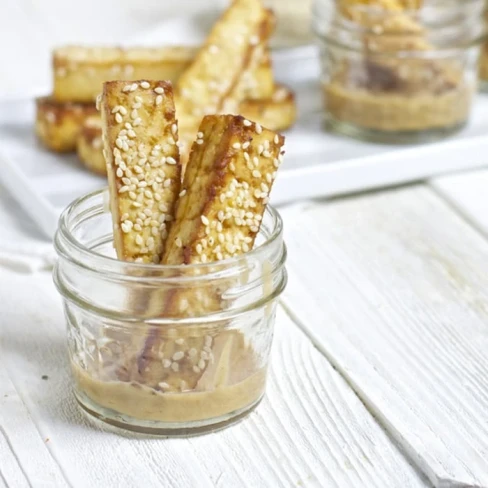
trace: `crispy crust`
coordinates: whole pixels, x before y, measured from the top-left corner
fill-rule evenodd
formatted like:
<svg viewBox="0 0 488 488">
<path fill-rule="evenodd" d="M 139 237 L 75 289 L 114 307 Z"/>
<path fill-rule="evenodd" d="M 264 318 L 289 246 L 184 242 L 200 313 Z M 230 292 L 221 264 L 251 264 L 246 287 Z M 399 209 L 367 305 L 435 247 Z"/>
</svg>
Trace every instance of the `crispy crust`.
<svg viewBox="0 0 488 488">
<path fill-rule="evenodd" d="M 171 228 L 162 262 L 171 265 L 215 262 L 245 253 L 252 249 L 278 168 L 282 159 L 284 137 L 249 121 L 240 116 L 226 115 L 212 115 L 204 118 L 200 127 L 197 140 L 193 144 L 181 195 L 178 201 L 175 220 Z M 210 348 L 213 338 L 223 336 L 222 324 L 212 324 L 210 328 L 196 327 L 175 328 L 173 340 L 167 340 L 154 331 L 149 334 L 139 360 L 136 375 L 144 384 L 157 385 L 160 381 L 176 389 L 181 378 L 192 389 L 211 366 L 212 360 Z M 157 300 L 165 317 L 184 317 L 201 316 L 221 310 L 223 289 L 218 290 L 207 284 L 203 289 L 174 290 L 165 296 L 155 295 L 151 301 Z M 184 354 L 178 362 L 178 376 L 168 369 L 171 361 L 162 362 L 160 357 L 169 358 L 178 348 L 178 340 L 189 350 L 193 350 L 196 354 Z"/>
<path fill-rule="evenodd" d="M 101 91 L 103 82 L 115 79 L 120 80 L 149 79 L 175 81 L 193 60 L 196 52 L 196 48 L 184 47 L 142 48 L 93 47 L 71 46 L 67 46 L 53 50 L 53 71 L 54 97 L 60 101 L 77 101 L 86 102 L 93 101 Z"/>
<path fill-rule="evenodd" d="M 196 133 L 202 117 L 206 114 L 220 113 L 223 109 L 234 112 L 237 108 L 243 89 L 238 86 L 241 75 L 256 64 L 255 51 L 268 36 L 272 28 L 271 15 L 262 5 L 261 0 L 235 0 L 213 27 L 204 45 L 199 51 L 192 63 L 179 79 L 176 88 L 176 101 L 182 132 Z"/>
<path fill-rule="evenodd" d="M 77 138 L 77 155 L 86 168 L 93 172 L 102 176 L 106 176 L 107 172 L 105 160 L 103 155 L 102 126 L 101 119 L 98 115 L 88 117 L 83 123 Z"/>
<path fill-rule="evenodd" d="M 36 99 L 36 112 L 35 131 L 40 141 L 48 148 L 57 152 L 70 152 L 76 150 L 76 139 L 82 122 L 89 116 L 96 113 L 96 109 L 93 103 L 86 104 L 74 103 L 70 102 L 66 103 L 61 103 L 56 101 L 51 97 L 42 97 Z"/>
<path fill-rule="evenodd" d="M 180 191 L 181 169 L 177 144 L 178 132 L 176 122 L 172 87 L 169 82 L 140 80 L 133 82 L 116 81 L 104 83 L 101 102 L 102 126 L 114 228 L 114 239 L 115 247 L 119 259 L 127 261 L 146 262 L 159 262 L 162 255 L 167 234 L 167 223 L 173 219 L 175 202 Z"/>
<path fill-rule="evenodd" d="M 263 126 L 279 131 L 288 129 L 295 123 L 297 114 L 294 94 L 290 89 L 283 85 L 277 84 L 272 95 L 269 99 L 251 99 L 245 100 L 240 104 L 239 111 L 242 116 L 250 120 L 257 122 Z"/>
</svg>

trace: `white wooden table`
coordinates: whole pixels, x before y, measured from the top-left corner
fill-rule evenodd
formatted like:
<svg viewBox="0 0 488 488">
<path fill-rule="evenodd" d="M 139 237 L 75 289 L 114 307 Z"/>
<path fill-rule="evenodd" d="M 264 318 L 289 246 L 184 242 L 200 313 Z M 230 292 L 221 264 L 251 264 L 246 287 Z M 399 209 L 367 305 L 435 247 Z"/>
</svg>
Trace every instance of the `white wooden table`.
<svg viewBox="0 0 488 488">
<path fill-rule="evenodd" d="M 277 320 L 270 379 L 265 400 L 246 420 L 222 432 L 189 439 L 159 439 L 124 435 L 91 422 L 80 412 L 71 393 L 61 304 L 48 273 L 24 274 L 0 267 L 0 487 L 199 487 L 377 487 L 382 488 L 488 486 L 488 218 L 486 194 L 488 171 L 456 176 L 407 187 L 326 202 L 317 202 L 287 211 L 285 219 L 289 257 L 290 280 Z M 58 0 L 7 1 L 8 13 L 0 16 L 0 45 L 11 46 L 22 32 L 17 48 L 0 50 L 0 64 L 6 68 L 0 81 L 0 93 L 15 96 L 37 91 L 48 83 L 48 50 L 53 44 L 82 39 L 89 23 L 91 41 L 113 42 L 120 36 L 138 32 L 171 7 L 165 1 L 130 2 L 126 23 L 114 22 L 108 30 L 100 12 L 103 7 L 111 16 L 122 2 L 90 0 L 75 4 Z M 184 10 L 201 7 L 200 1 L 184 0 Z"/>
<path fill-rule="evenodd" d="M 488 341 L 488 250 L 485 190 L 488 184 L 488 172 L 479 172 L 407 187 L 327 202 L 308 203 L 299 211 L 286 212 L 290 280 L 277 321 L 270 379 L 265 401 L 243 422 L 222 432 L 189 439 L 159 439 L 122 435 L 87 420 L 78 408 L 70 391 L 62 310 L 49 274 L 24 275 L 0 268 L 0 486 L 153 487 L 279 487 L 283 486 L 358 487 L 488 486 L 488 360 L 486 356 Z"/>
</svg>

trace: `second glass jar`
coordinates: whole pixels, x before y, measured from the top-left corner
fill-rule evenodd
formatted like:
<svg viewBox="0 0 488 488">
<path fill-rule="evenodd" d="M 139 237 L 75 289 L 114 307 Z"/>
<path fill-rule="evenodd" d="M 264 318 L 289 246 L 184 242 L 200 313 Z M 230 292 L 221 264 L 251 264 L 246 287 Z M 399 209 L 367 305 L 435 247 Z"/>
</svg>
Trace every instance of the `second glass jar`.
<svg viewBox="0 0 488 488">
<path fill-rule="evenodd" d="M 477 87 L 477 68 L 481 45 L 485 35 L 483 16 L 484 0 L 467 0 L 463 3 L 452 0 L 426 0 L 418 9 L 392 8 L 381 1 L 371 6 L 343 0 L 316 0 L 314 11 L 314 29 L 320 44 L 322 71 L 322 85 L 327 123 L 333 130 L 358 138 L 389 143 L 418 142 L 444 137 L 462 128 L 469 118 L 474 94 Z"/>
</svg>

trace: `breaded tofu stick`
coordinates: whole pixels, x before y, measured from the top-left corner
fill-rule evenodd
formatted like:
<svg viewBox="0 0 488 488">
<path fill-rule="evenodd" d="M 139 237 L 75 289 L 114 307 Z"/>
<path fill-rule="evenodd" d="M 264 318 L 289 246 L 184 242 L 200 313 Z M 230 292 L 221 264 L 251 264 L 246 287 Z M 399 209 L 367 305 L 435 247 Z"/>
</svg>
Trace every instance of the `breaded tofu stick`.
<svg viewBox="0 0 488 488">
<path fill-rule="evenodd" d="M 115 79 L 119 80 L 134 79 L 159 79 L 168 80 L 175 83 L 188 66 L 192 63 L 198 51 L 198 47 L 186 46 L 171 46 L 159 48 L 133 48 L 66 46 L 53 50 L 53 75 L 54 95 L 58 101 L 72 101 L 76 100 L 84 102 L 95 101 L 96 97 L 101 91 L 103 82 Z M 245 98 L 270 98 L 273 87 L 273 74 L 268 49 L 265 47 L 265 52 L 254 68 L 247 71 L 243 74 L 243 81 L 246 91 Z"/>
<path fill-rule="evenodd" d="M 149 263 L 158 263 L 161 258 L 167 233 L 167 223 L 173 219 L 175 202 L 180 191 L 181 171 L 177 142 L 178 131 L 171 83 L 162 81 L 149 81 L 141 80 L 129 82 L 117 81 L 104 83 L 101 104 L 102 126 L 114 228 L 114 242 L 118 258 L 122 260 Z"/>
<path fill-rule="evenodd" d="M 293 92 L 285 86 L 279 84 L 275 86 L 274 92 L 270 98 L 266 99 L 249 99 L 242 102 L 239 107 L 239 113 L 244 117 L 254 121 L 272 130 L 284 130 L 288 129 L 295 123 L 297 114 L 295 99 Z"/>
<path fill-rule="evenodd" d="M 175 81 L 193 60 L 197 51 L 197 48 L 171 46 L 159 48 L 133 48 L 66 46 L 54 50 L 52 59 L 54 77 L 53 81 L 55 98 L 60 101 L 94 101 L 101 90 L 103 82 L 111 80 L 123 80 L 146 79 Z"/>
<path fill-rule="evenodd" d="M 284 137 L 264 128 L 240 116 L 226 115 L 214 115 L 204 117 L 198 133 L 198 139 L 194 142 L 177 207 L 175 220 L 170 230 L 162 263 L 170 265 L 207 263 L 219 261 L 246 253 L 253 248 L 255 238 L 259 230 L 272 185 L 283 156 Z M 195 388 L 212 364 L 214 358 L 219 356 L 217 344 L 227 344 L 231 348 L 232 338 L 226 338 L 222 324 L 212 324 L 207 328 L 178 327 L 170 338 L 161 336 L 155 330 L 149 335 L 137 364 L 136 378 L 143 383 L 157 388 L 160 383 L 167 390 L 178 390 L 181 383 L 187 388 Z M 166 317 L 189 317 L 200 316 L 219 311 L 222 307 L 222 294 L 225 290 L 216 290 L 210 284 L 204 289 L 177 290 L 168 294 L 160 305 L 162 314 Z M 206 383 L 218 380 L 207 378 Z"/>
<path fill-rule="evenodd" d="M 221 112 L 224 100 L 228 106 L 232 94 L 244 72 L 248 69 L 255 50 L 262 40 L 268 37 L 271 28 L 270 14 L 263 6 L 261 0 L 234 0 L 213 27 L 204 45 L 199 51 L 192 63 L 179 79 L 176 88 L 176 102 L 180 123 L 180 129 L 184 132 L 196 132 L 202 117 L 207 114 L 213 114 Z M 235 100 L 235 105 L 231 111 L 235 111 L 240 100 Z"/>
<path fill-rule="evenodd" d="M 281 151 L 285 138 L 240 116 L 228 115 L 213 115 L 204 117 L 192 148 L 175 214 L 175 221 L 171 227 L 162 264 L 189 264 L 219 261 L 247 252 L 251 249 L 259 229 L 265 207 L 269 199 L 269 194 L 282 158 Z"/>
<path fill-rule="evenodd" d="M 95 116 L 90 116 L 83 122 L 77 138 L 77 155 L 86 168 L 95 173 L 104 176 L 107 174 L 105 159 L 103 155 L 102 128 L 102 124 L 100 116 L 98 114 Z"/>
<path fill-rule="evenodd" d="M 76 140 L 82 123 L 86 117 L 96 113 L 96 109 L 93 103 L 86 104 L 69 102 L 57 102 L 51 97 L 42 97 L 36 99 L 36 114 L 35 131 L 39 139 L 43 145 L 52 150 L 58 152 L 70 152 L 76 150 Z"/>
</svg>

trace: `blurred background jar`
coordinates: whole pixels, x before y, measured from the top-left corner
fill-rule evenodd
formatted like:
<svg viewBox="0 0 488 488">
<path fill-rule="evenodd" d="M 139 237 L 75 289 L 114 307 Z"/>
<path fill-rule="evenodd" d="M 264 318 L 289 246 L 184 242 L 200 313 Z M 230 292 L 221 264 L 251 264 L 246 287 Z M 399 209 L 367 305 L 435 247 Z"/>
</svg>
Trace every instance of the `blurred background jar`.
<svg viewBox="0 0 488 488">
<path fill-rule="evenodd" d="M 469 119 L 474 94 L 477 87 L 477 71 L 480 48 L 485 36 L 485 27 L 483 19 L 484 0 L 426 0 L 422 3 L 417 0 L 377 0 L 373 1 L 335 0 L 316 0 L 313 9 L 313 27 L 319 43 L 322 68 L 322 83 L 327 125 L 333 130 L 358 138 L 383 142 L 416 142 L 443 137 L 459 130 Z"/>
<path fill-rule="evenodd" d="M 488 41 L 485 41 L 482 48 L 481 52 L 479 65 L 479 69 L 480 89 L 485 92 L 488 92 Z M 486 9 L 484 15 L 485 23 L 488 24 L 488 0 L 486 2 Z"/>
</svg>

